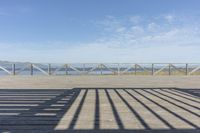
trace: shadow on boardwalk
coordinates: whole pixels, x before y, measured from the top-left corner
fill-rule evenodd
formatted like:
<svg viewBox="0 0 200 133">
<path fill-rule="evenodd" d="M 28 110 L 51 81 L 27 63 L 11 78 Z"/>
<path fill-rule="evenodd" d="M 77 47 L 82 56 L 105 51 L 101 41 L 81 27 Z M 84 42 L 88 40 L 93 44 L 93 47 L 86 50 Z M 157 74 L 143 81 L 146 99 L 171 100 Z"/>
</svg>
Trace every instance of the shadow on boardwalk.
<svg viewBox="0 0 200 133">
<path fill-rule="evenodd" d="M 1 89 L 0 92 L 0 131 L 10 133 L 14 132 L 25 133 L 43 132 L 54 133 L 74 132 L 81 133 L 99 133 L 108 132 L 116 133 L 120 132 L 124 133 L 126 132 L 149 133 L 177 133 L 181 132 L 195 133 L 200 132 L 200 89 L 186 89 L 162 88 L 148 89 L 142 88 L 138 89 L 134 88 L 75 88 L 70 90 L 61 90 L 57 89 L 53 90 L 31 89 L 15 89 L 11 90 Z"/>
</svg>

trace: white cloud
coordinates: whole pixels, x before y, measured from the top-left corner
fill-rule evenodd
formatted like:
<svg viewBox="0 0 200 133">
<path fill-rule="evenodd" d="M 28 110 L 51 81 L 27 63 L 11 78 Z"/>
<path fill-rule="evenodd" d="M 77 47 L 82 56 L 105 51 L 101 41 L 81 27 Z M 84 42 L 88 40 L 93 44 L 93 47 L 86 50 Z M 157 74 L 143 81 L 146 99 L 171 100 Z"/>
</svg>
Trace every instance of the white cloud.
<svg viewBox="0 0 200 133">
<path fill-rule="evenodd" d="M 92 63 L 107 62 L 111 63 L 116 62 L 198 62 L 200 57 L 200 51 L 199 53 L 200 46 L 186 46 L 180 47 L 179 45 L 161 46 L 156 46 L 140 48 L 137 49 L 133 47 L 119 48 L 113 48 L 99 44 L 90 44 L 88 45 L 83 45 L 78 47 L 74 47 L 69 49 L 51 50 L 42 50 L 38 51 L 34 50 L 24 50 L 12 51 L 14 55 L 14 56 L 10 54 L 4 54 L 0 53 L 0 57 L 4 55 L 4 58 L 1 59 L 7 60 L 22 61 L 42 62 L 46 63 L 50 63 L 54 62 L 59 63 L 69 62 L 70 63 L 85 62 Z"/>
<path fill-rule="evenodd" d="M 137 24 L 140 22 L 141 22 L 142 18 L 140 16 L 136 15 L 137 16 L 132 16 L 128 19 L 132 22 L 130 23 Z"/>
<path fill-rule="evenodd" d="M 141 33 L 145 32 L 144 31 L 144 29 L 140 26 L 133 26 L 130 28 L 132 32 L 136 32 L 136 34 Z"/>
<path fill-rule="evenodd" d="M 164 17 L 170 24 L 173 20 L 174 22 L 175 16 L 168 14 L 169 15 L 165 15 Z"/>
<path fill-rule="evenodd" d="M 123 21 L 118 18 L 112 16 L 108 16 L 101 23 L 102 28 L 105 36 L 96 40 L 92 41 L 88 43 L 84 43 L 68 47 L 66 42 L 50 42 L 45 44 L 52 45 L 49 49 L 41 47 L 38 49 L 32 49 L 24 48 L 17 49 L 17 47 L 13 48 L 8 47 L 4 47 L 3 50 L 9 52 L 0 52 L 1 59 L 8 60 L 14 60 L 16 59 L 24 61 L 45 62 L 199 62 L 200 56 L 200 26 L 192 23 L 192 21 L 190 25 L 185 25 L 184 22 L 181 26 L 176 24 L 168 26 L 168 21 L 159 23 L 153 19 L 149 19 L 142 18 L 144 23 L 134 24 L 130 21 Z M 126 18 L 128 20 L 131 18 Z M 167 19 L 171 19 L 170 17 Z"/>
<path fill-rule="evenodd" d="M 154 23 L 154 22 L 150 23 L 149 23 L 147 27 L 148 30 L 152 32 L 154 32 L 160 30 L 160 26 L 159 25 Z"/>
<path fill-rule="evenodd" d="M 126 28 L 124 27 L 120 27 L 115 30 L 118 32 L 122 32 L 126 30 Z"/>
</svg>

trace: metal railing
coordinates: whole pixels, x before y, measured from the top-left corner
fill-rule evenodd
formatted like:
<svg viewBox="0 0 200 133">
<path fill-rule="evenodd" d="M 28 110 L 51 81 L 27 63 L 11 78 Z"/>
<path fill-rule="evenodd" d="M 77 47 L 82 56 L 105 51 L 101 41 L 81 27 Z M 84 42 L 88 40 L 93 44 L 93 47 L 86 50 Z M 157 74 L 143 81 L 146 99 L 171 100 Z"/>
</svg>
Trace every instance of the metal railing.
<svg viewBox="0 0 200 133">
<path fill-rule="evenodd" d="M 200 63 L 85 63 L 63 64 L 40 64 L 36 63 L 38 64 L 5 64 L 0 65 L 0 75 L 49 75 L 47 76 L 54 75 L 200 75 Z"/>
</svg>

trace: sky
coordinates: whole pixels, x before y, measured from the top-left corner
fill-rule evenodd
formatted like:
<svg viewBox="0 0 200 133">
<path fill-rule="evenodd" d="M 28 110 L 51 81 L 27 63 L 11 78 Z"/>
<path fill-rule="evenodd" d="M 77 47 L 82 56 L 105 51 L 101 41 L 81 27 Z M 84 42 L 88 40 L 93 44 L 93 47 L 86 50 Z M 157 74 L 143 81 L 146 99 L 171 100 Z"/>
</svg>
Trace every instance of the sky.
<svg viewBox="0 0 200 133">
<path fill-rule="evenodd" d="M 169 63 L 200 63 L 200 0 L 0 0 L 0 60 L 27 62 L 56 63 L 143 63 L 150 63 L 154 62 Z"/>
</svg>

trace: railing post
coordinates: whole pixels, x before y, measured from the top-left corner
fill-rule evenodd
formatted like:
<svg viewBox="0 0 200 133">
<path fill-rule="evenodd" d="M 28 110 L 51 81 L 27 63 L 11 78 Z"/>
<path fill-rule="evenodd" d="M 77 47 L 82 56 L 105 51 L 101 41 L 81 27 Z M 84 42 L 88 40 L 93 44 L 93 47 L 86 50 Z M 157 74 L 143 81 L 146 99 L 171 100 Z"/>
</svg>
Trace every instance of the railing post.
<svg viewBox="0 0 200 133">
<path fill-rule="evenodd" d="M 188 64 L 186 62 L 186 75 L 188 75 Z"/>
<path fill-rule="evenodd" d="M 169 64 L 169 75 L 171 75 L 171 64 Z"/>
<path fill-rule="evenodd" d="M 103 69 L 102 71 L 103 66 L 104 65 L 100 64 L 100 68 L 101 76 L 103 73 Z"/>
<path fill-rule="evenodd" d="M 64 74 L 68 75 L 68 64 L 65 64 L 65 71 L 66 73 Z"/>
<path fill-rule="evenodd" d="M 154 64 L 152 64 L 152 75 L 154 75 Z"/>
<path fill-rule="evenodd" d="M 118 62 L 118 68 L 117 66 L 118 71 L 118 75 L 120 75 L 120 64 Z"/>
<path fill-rule="evenodd" d="M 85 75 L 86 69 L 85 64 L 83 64 L 83 71 Z"/>
<path fill-rule="evenodd" d="M 137 64 L 135 64 L 135 76 L 137 73 Z"/>
<path fill-rule="evenodd" d="M 33 73 L 33 64 L 30 64 L 30 74 L 32 77 Z"/>
<path fill-rule="evenodd" d="M 15 64 L 12 64 L 12 74 L 15 75 L 16 74 L 15 71 Z"/>
<path fill-rule="evenodd" d="M 51 75 L 51 64 L 48 64 L 48 75 Z"/>
</svg>

